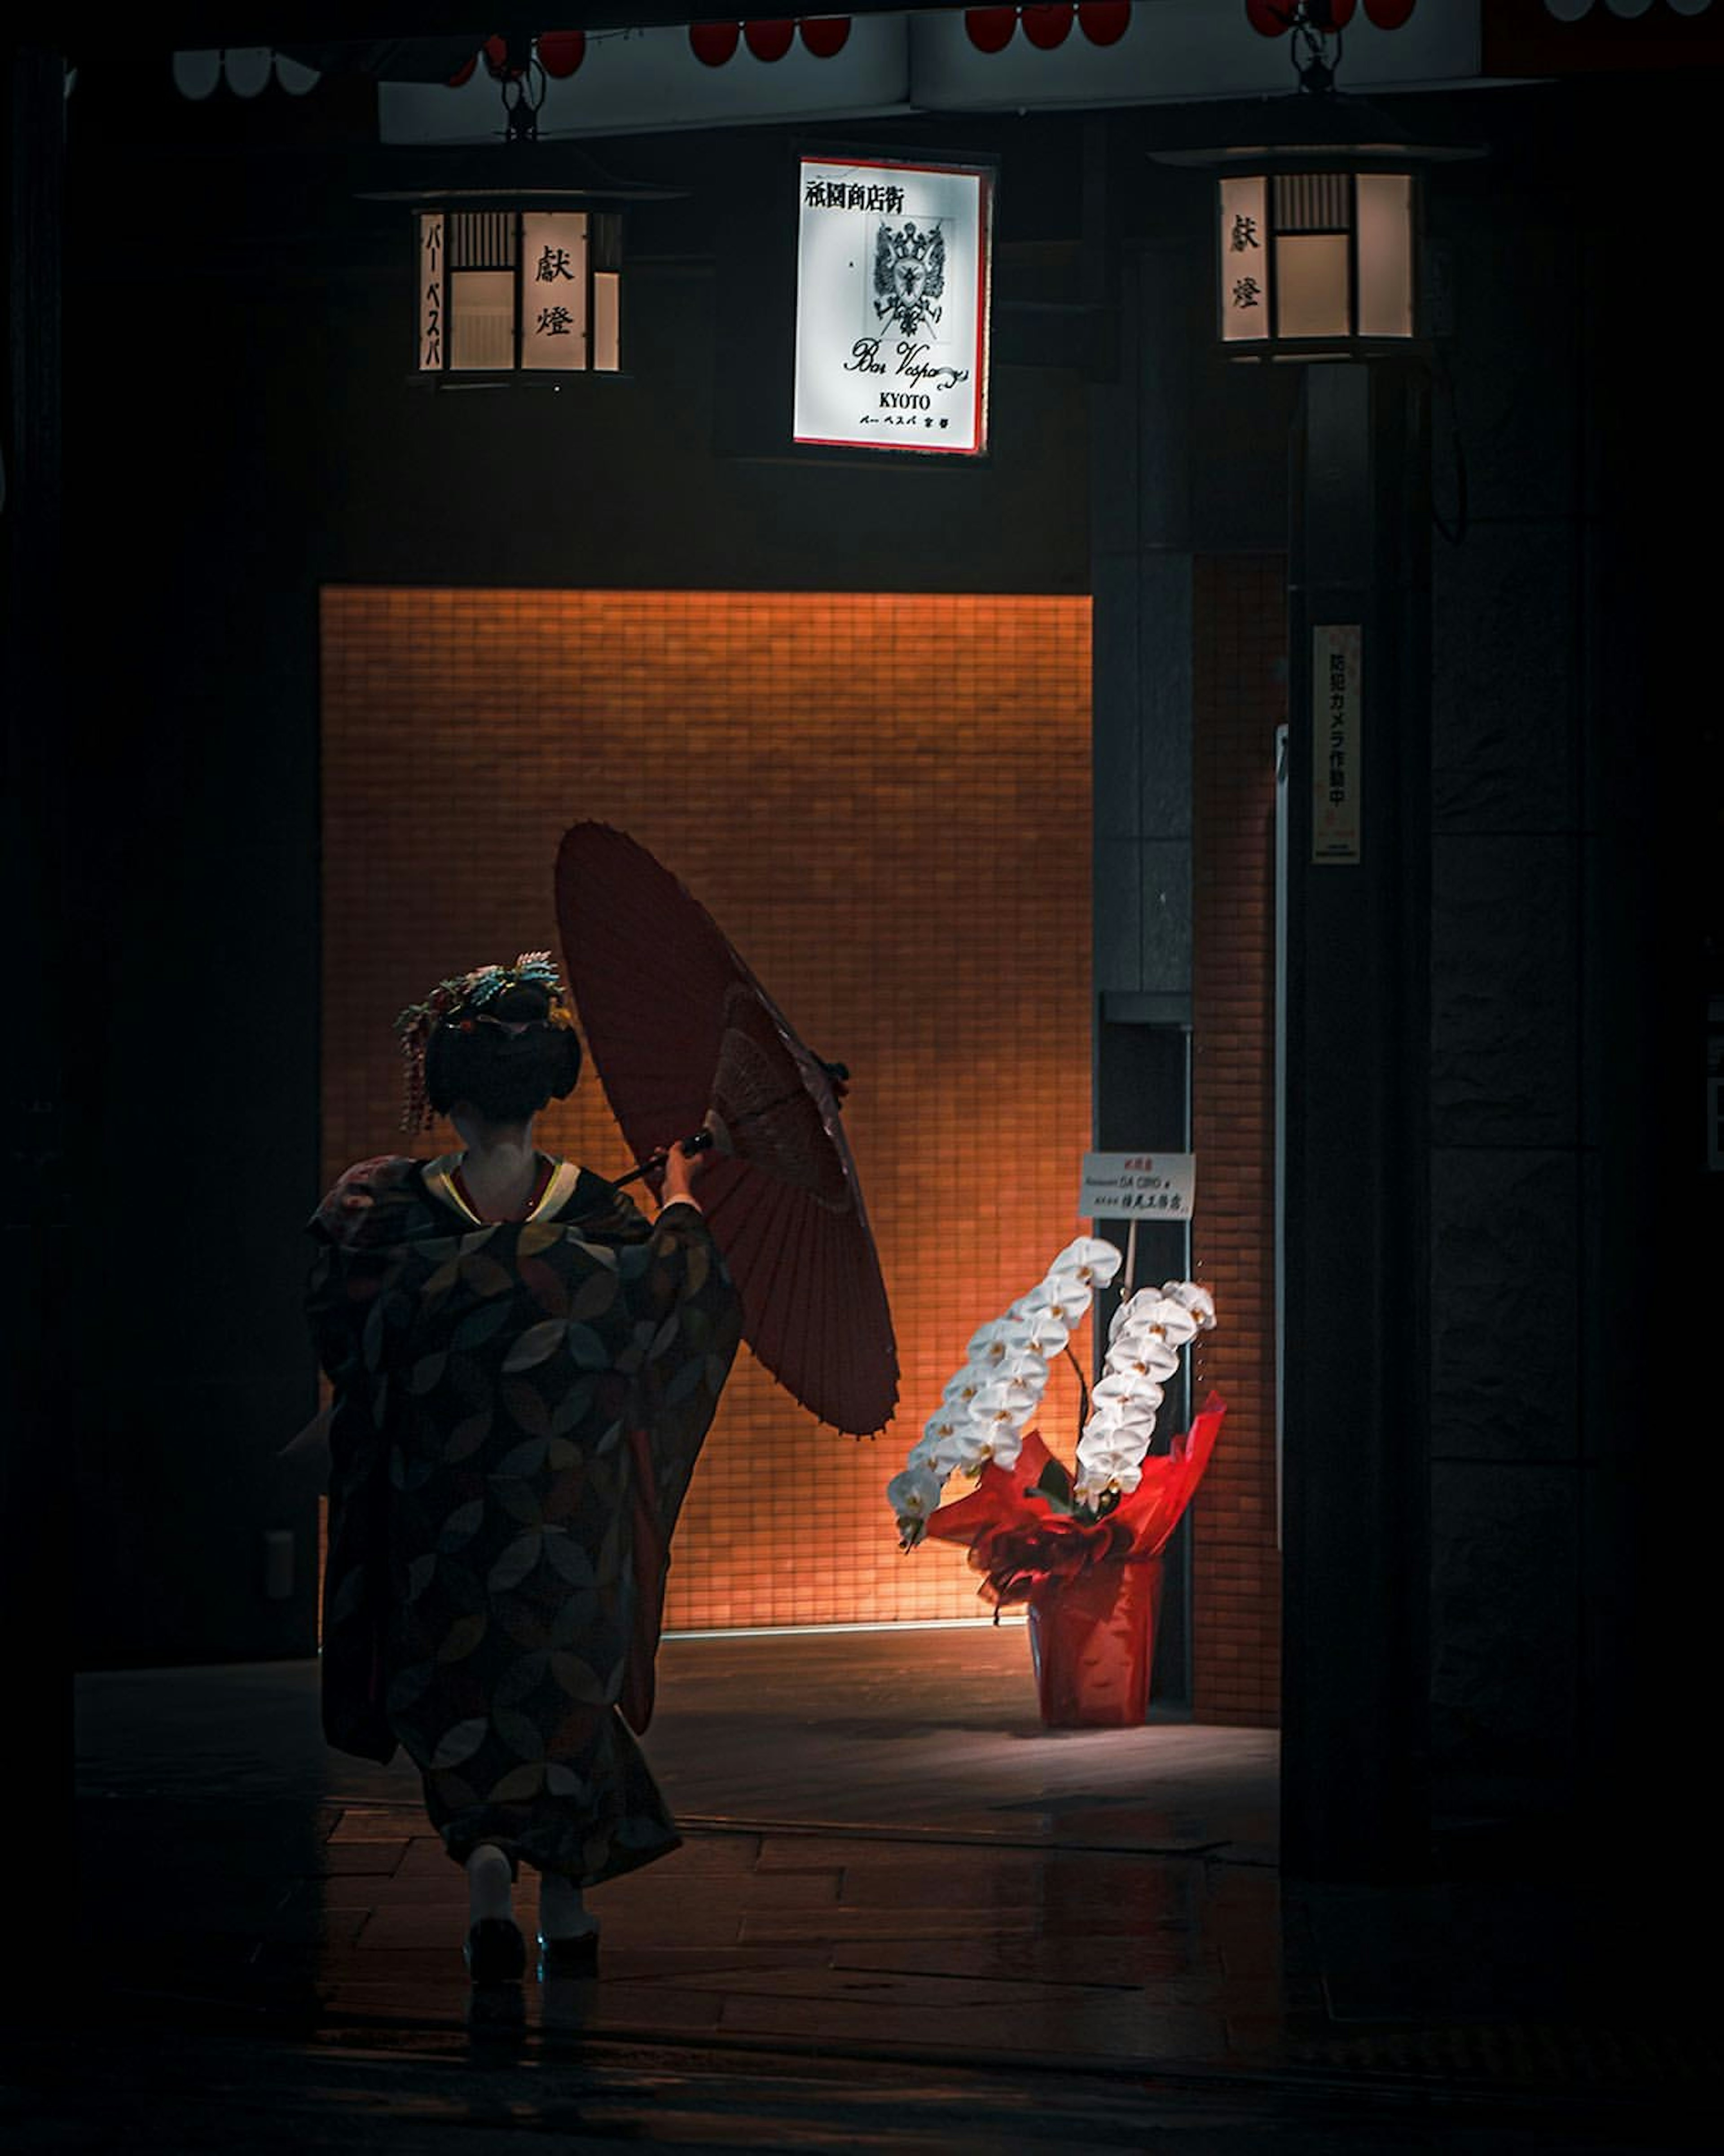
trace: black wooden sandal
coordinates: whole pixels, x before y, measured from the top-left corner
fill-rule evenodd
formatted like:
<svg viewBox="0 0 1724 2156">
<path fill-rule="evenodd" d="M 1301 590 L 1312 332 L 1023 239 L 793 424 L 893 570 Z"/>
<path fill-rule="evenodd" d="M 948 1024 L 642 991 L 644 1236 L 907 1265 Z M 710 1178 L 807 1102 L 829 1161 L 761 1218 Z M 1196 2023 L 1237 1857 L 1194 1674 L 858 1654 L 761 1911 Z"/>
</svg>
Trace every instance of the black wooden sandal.
<svg viewBox="0 0 1724 2156">
<path fill-rule="evenodd" d="M 548 1938 L 541 1933 L 537 1935 L 538 1972 L 541 1981 L 568 1979 L 590 1979 L 597 1975 L 598 1935 L 597 1928 L 572 1937 Z"/>
<path fill-rule="evenodd" d="M 463 1954 L 474 1984 L 503 1983 L 519 1979 L 524 1975 L 526 1961 L 525 1943 L 521 1929 L 511 1918 L 483 1917 L 471 1926 Z"/>
</svg>

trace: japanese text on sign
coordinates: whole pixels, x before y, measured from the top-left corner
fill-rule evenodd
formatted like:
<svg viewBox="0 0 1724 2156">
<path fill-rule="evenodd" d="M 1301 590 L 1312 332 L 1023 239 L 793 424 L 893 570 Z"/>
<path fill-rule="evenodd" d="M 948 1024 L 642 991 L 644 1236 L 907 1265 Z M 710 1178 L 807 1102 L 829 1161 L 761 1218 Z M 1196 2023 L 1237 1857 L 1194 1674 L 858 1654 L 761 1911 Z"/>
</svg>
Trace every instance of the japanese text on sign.
<svg viewBox="0 0 1724 2156">
<path fill-rule="evenodd" d="M 1085 1152 L 1078 1209 L 1080 1218 L 1188 1219 L 1192 1217 L 1194 1198 L 1196 1158 L 1192 1153 Z"/>
<path fill-rule="evenodd" d="M 1312 859 L 1314 863 L 1358 863 L 1362 851 L 1361 710 L 1362 630 L 1358 624 L 1317 626 L 1313 630 L 1312 718 Z"/>
<path fill-rule="evenodd" d="M 440 371 L 444 364 L 444 219 L 442 213 L 430 213 L 420 215 L 420 279 L 419 367 L 422 371 Z"/>
<path fill-rule="evenodd" d="M 988 169 L 807 158 L 801 160 L 793 437 L 798 444 L 975 455 L 986 447 L 992 175 Z"/>
</svg>

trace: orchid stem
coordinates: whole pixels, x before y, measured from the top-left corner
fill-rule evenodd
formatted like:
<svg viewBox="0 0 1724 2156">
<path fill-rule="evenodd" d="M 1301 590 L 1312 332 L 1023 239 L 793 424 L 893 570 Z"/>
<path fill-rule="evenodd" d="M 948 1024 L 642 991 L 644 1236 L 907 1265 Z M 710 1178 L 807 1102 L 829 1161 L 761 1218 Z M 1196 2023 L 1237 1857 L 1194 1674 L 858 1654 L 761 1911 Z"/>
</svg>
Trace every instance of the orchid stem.
<svg viewBox="0 0 1724 2156">
<path fill-rule="evenodd" d="M 1072 1366 L 1079 1383 L 1080 1398 L 1079 1425 L 1080 1434 L 1089 1418 L 1089 1389 L 1080 1364 L 1068 1341 L 1064 1353 Z"/>
</svg>

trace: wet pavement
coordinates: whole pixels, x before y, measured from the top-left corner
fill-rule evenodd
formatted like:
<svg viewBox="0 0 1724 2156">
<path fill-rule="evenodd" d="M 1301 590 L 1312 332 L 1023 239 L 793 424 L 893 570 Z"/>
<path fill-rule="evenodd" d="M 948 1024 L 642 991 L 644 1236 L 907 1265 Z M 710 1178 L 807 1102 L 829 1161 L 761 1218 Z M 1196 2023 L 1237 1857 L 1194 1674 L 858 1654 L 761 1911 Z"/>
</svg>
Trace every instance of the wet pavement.
<svg viewBox="0 0 1724 2156">
<path fill-rule="evenodd" d="M 1037 2148 L 1598 2150 L 1709 2146 L 1711 2027 L 1670 1969 L 1634 1970 L 1634 1909 L 1613 1907 L 1547 1850 L 1506 1851 L 1419 1888 L 1310 1887 L 1283 1880 L 1275 1864 L 1274 1737 L 1163 1720 L 1132 1732 L 1045 1732 L 1038 1722 L 1022 1630 L 669 1640 L 649 1752 L 685 1830 L 682 1851 L 593 1893 L 603 1930 L 600 1979 L 472 1990 L 462 1964 L 465 1880 L 428 1830 L 410 1768 L 373 1768 L 326 1751 L 317 1732 L 315 1663 L 94 1676 L 80 1681 L 82 1993 L 13 2051 L 0 2103 L 0 2144 L 21 2149 L 356 2147 L 482 2150 L 490 2134 L 529 2129 L 582 2148 Z"/>
</svg>

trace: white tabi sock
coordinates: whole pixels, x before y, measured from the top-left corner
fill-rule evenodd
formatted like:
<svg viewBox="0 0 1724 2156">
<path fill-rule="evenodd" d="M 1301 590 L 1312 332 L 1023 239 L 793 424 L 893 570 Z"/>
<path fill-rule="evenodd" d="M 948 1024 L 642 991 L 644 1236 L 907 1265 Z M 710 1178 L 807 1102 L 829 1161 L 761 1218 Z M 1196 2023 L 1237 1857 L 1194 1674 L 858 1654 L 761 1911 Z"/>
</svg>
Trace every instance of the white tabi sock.
<svg viewBox="0 0 1724 2156">
<path fill-rule="evenodd" d="M 577 1938 L 598 1933 L 597 1919 L 585 1909 L 582 1890 L 574 1881 L 561 1875 L 541 1874 L 538 1928 L 546 1940 Z"/>
<path fill-rule="evenodd" d="M 511 1918 L 512 1915 L 511 1892 L 512 1881 L 508 1857 L 496 1845 L 481 1844 L 470 1853 L 465 1866 L 469 1888 L 469 1921 L 475 1924 L 486 1918 Z"/>
</svg>

